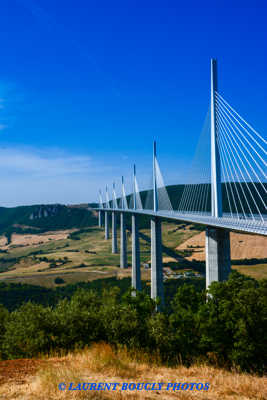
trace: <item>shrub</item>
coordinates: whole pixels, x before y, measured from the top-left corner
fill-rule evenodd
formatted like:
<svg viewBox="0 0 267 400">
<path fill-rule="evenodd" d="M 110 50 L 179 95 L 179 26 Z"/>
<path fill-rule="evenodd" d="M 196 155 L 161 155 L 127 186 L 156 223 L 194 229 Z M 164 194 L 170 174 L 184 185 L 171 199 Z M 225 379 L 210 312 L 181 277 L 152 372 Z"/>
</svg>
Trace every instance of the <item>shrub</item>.
<svg viewBox="0 0 267 400">
<path fill-rule="evenodd" d="M 56 277 L 54 280 L 55 283 L 57 284 L 61 284 L 65 283 L 64 279 L 60 278 L 61 277 Z"/>
<path fill-rule="evenodd" d="M 55 333 L 55 328 L 56 322 L 53 318 L 53 314 L 51 308 L 35 304 L 29 302 L 10 314 L 5 325 L 5 331 L 3 338 L 2 350 L 6 358 L 23 358 L 35 356 L 42 352 L 47 352 L 56 347 L 57 341 Z"/>
<path fill-rule="evenodd" d="M 182 361 L 186 366 L 199 359 L 206 360 L 221 366 L 237 367 L 242 370 L 263 373 L 266 369 L 267 344 L 265 338 L 267 327 L 267 280 L 257 282 L 234 271 L 227 282 L 215 282 L 211 284 L 207 301 L 204 291 L 197 290 L 193 285 L 185 284 L 178 289 L 169 307 L 160 313 L 155 313 L 155 303 L 145 292 L 139 292 L 133 297 L 130 289 L 122 295 L 122 291 L 117 287 L 102 290 L 102 292 L 80 289 L 73 294 L 70 300 L 66 298 L 60 301 L 54 309 L 29 302 L 9 314 L 5 308 L 0 305 L 0 353 L 2 358 L 32 357 L 56 349 L 67 349 L 81 348 L 94 342 L 105 341 L 115 346 L 125 346 L 129 349 L 146 352 L 151 355 L 155 353 L 165 363 L 170 365 Z"/>
</svg>

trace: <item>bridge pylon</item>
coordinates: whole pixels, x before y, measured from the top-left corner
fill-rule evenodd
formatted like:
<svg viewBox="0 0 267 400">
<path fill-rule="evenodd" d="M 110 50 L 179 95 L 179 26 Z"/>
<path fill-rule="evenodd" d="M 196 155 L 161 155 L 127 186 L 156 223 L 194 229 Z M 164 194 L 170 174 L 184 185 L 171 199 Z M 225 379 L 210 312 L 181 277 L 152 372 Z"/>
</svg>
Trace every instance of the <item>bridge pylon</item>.
<svg viewBox="0 0 267 400">
<path fill-rule="evenodd" d="M 118 253 L 117 238 L 117 216 L 115 211 L 112 211 L 112 252 L 113 254 L 117 254 Z"/>
<path fill-rule="evenodd" d="M 135 296 L 137 290 L 141 290 L 141 282 L 140 259 L 140 249 L 139 236 L 138 217 L 134 212 L 132 215 L 132 284 L 131 284 L 134 289 L 135 289 L 132 293 L 133 296 Z M 136 210 L 136 168 L 134 164 L 133 181 L 133 209 Z"/>
<path fill-rule="evenodd" d="M 108 211 L 105 211 L 105 240 L 108 240 L 109 238 L 109 218 Z"/>
<path fill-rule="evenodd" d="M 112 221 L 112 252 L 113 254 L 117 254 L 118 253 L 117 238 L 117 216 L 116 211 L 113 210 L 116 208 L 117 208 L 117 202 L 115 190 L 115 183 L 113 183 L 113 202 Z"/>
<path fill-rule="evenodd" d="M 162 246 L 161 223 L 161 219 L 155 215 L 151 219 L 151 298 L 155 300 L 159 297 L 161 302 L 157 309 L 160 310 L 164 305 L 164 300 L 163 279 L 162 256 Z M 153 206 L 155 214 L 158 210 L 158 194 L 157 187 L 156 164 L 156 143 L 154 140 L 153 149 Z"/>
<path fill-rule="evenodd" d="M 105 240 L 108 240 L 109 238 L 109 215 L 108 211 L 105 211 Z M 106 185 L 106 208 L 107 210 L 110 206 L 109 203 L 108 188 Z"/>
<path fill-rule="evenodd" d="M 127 241 L 126 232 L 125 213 L 121 211 L 120 216 L 120 268 L 124 269 L 127 268 Z M 122 206 L 121 204 L 122 209 L 126 209 L 127 207 L 127 203 L 126 205 L 127 200 L 125 194 L 124 179 L 122 176 Z"/>
<path fill-rule="evenodd" d="M 206 287 L 208 288 L 213 281 L 222 281 L 228 279 L 231 268 L 230 251 L 230 234 L 228 230 L 220 228 L 213 228 L 208 226 L 206 229 Z M 215 97 L 218 90 L 217 60 L 211 58 L 211 215 L 215 218 L 220 218 L 223 216 L 222 203 L 221 169 L 219 148 L 218 145 L 218 136 L 219 134 L 217 116 L 217 109 Z"/>
<path fill-rule="evenodd" d="M 103 225 L 103 211 L 99 210 L 98 215 L 98 223 L 99 227 L 102 227 Z M 103 203 L 102 194 L 101 190 L 99 190 L 99 208 L 103 208 Z"/>
<path fill-rule="evenodd" d="M 215 97 L 218 90 L 217 60 L 211 58 L 211 210 L 212 216 L 217 218 L 222 216 L 222 200 L 221 179 L 220 156 L 218 145 L 218 134 L 217 109 Z"/>
</svg>

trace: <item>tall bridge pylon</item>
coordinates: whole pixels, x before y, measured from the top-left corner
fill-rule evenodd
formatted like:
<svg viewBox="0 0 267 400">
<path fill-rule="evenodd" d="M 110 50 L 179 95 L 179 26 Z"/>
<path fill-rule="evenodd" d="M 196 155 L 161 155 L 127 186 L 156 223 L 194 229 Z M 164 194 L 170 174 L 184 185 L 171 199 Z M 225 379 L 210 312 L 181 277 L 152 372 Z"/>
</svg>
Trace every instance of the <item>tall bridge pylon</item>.
<svg viewBox="0 0 267 400">
<path fill-rule="evenodd" d="M 206 231 L 206 287 L 208 288 L 213 281 L 221 281 L 227 279 L 231 271 L 230 256 L 230 235 L 229 230 L 207 226 Z M 218 144 L 218 137 L 219 135 L 217 119 L 217 108 L 215 96 L 218 91 L 217 60 L 211 58 L 211 125 L 210 129 L 211 135 L 211 215 L 215 218 L 222 218 L 222 192 L 221 179 L 220 156 Z"/>
</svg>

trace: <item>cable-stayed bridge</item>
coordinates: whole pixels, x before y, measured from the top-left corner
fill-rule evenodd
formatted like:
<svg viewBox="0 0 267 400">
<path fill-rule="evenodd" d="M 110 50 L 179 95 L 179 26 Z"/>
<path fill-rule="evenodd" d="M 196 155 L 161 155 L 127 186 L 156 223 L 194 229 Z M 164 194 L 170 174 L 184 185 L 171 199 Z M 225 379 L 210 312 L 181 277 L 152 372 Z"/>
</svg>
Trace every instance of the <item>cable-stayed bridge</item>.
<svg viewBox="0 0 267 400">
<path fill-rule="evenodd" d="M 127 268 L 127 250 L 125 220 L 125 213 L 130 213 L 132 217 L 132 286 L 137 290 L 141 289 L 139 240 L 138 227 L 138 216 L 147 215 L 151 217 L 151 298 L 160 297 L 163 305 L 163 285 L 161 235 L 161 219 L 166 218 L 174 220 L 201 224 L 206 226 L 206 282 L 207 288 L 212 281 L 221 281 L 227 279 L 231 268 L 230 249 L 230 231 L 236 231 L 252 233 L 267 236 L 267 164 L 266 160 L 267 140 L 249 124 L 218 92 L 217 65 L 216 60 L 211 59 L 211 94 L 210 105 L 193 162 L 185 183 L 182 192 L 171 196 L 163 180 L 156 152 L 156 142 L 153 148 L 153 169 L 152 184 L 145 193 L 140 191 L 137 180 L 135 165 L 133 173 L 133 190 L 131 194 L 126 195 L 123 177 L 121 195 L 117 197 L 114 183 L 112 190 L 112 199 L 109 198 L 109 192 L 106 186 L 105 201 L 100 190 L 99 197 L 99 225 L 102 226 L 103 214 L 105 215 L 105 238 L 109 239 L 109 214 L 112 213 L 112 252 L 117 253 L 117 242 L 116 217 L 120 213 L 121 233 L 121 268 Z"/>
</svg>

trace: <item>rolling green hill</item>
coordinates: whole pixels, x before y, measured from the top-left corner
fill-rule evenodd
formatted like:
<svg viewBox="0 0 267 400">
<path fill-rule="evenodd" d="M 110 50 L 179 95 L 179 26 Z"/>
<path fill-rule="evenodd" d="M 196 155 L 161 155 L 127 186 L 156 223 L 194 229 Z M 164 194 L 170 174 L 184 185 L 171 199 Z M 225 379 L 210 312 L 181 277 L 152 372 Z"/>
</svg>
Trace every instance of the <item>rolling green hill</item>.
<svg viewBox="0 0 267 400">
<path fill-rule="evenodd" d="M 44 205 L 22 206 L 11 208 L 0 207 L 0 234 L 5 234 L 8 238 L 12 232 L 21 233 L 31 233 L 44 232 L 50 230 L 77 228 L 81 228 L 89 226 L 95 225 L 97 221 L 96 216 L 91 212 L 83 208 L 66 206 L 57 204 L 55 205 Z"/>
</svg>

